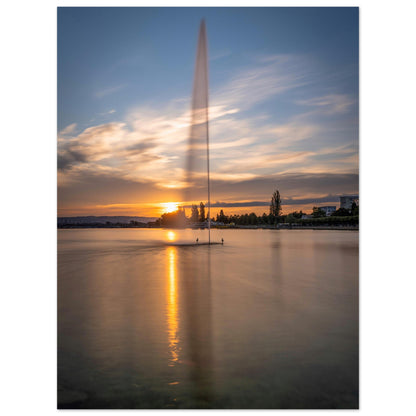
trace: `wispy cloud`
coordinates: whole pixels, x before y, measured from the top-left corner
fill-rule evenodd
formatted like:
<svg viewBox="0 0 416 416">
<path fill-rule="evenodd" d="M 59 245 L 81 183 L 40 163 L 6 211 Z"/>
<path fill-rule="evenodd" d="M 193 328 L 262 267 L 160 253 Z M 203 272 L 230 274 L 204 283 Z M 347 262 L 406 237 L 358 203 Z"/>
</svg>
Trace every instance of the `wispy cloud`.
<svg viewBox="0 0 416 416">
<path fill-rule="evenodd" d="M 247 109 L 260 102 L 263 102 L 276 95 L 301 86 L 307 83 L 305 67 L 302 62 L 298 57 L 287 55 L 276 55 L 278 56 L 262 57 L 250 68 L 243 70 L 239 73 L 233 76 L 231 80 L 214 92 L 213 97 L 213 104 L 227 107 L 233 106 L 244 109 Z"/>
<path fill-rule="evenodd" d="M 215 54 L 210 56 L 209 59 L 211 61 L 215 61 L 225 57 L 227 57 L 231 55 L 231 51 L 229 50 L 221 50 L 223 51 L 219 51 Z"/>
<path fill-rule="evenodd" d="M 59 136 L 64 136 L 71 135 L 76 129 L 77 125 L 76 123 L 72 123 L 63 129 L 59 132 Z"/>
<path fill-rule="evenodd" d="M 114 86 L 110 87 L 107 87 L 99 90 L 95 92 L 95 96 L 98 98 L 102 98 L 106 96 L 110 95 L 119 91 L 127 87 L 127 84 L 122 84 Z"/>
<path fill-rule="evenodd" d="M 296 101 L 297 104 L 311 107 L 320 108 L 328 114 L 344 113 L 348 111 L 350 107 L 354 104 L 354 100 L 350 96 L 343 94 L 333 94 L 301 100 Z"/>
</svg>

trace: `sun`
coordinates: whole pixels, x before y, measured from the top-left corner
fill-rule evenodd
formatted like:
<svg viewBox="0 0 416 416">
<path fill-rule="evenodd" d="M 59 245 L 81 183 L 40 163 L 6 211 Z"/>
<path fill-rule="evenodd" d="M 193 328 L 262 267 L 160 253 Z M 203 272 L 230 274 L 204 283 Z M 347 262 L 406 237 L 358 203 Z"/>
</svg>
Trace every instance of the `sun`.
<svg viewBox="0 0 416 416">
<path fill-rule="evenodd" d="M 164 203 L 162 204 L 165 213 L 170 213 L 178 210 L 178 204 L 174 202 L 167 202 L 169 203 Z"/>
</svg>

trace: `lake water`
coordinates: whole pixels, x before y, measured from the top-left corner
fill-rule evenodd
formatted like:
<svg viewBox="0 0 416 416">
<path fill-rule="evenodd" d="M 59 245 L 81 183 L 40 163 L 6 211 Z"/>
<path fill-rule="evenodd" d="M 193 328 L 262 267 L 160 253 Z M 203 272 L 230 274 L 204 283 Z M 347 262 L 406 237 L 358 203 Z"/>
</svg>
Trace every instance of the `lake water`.
<svg viewBox="0 0 416 416">
<path fill-rule="evenodd" d="M 358 231 L 275 230 L 212 230 L 212 241 L 224 240 L 224 245 L 187 246 L 182 243 L 207 240 L 207 231 L 146 229 L 58 229 L 58 406 L 62 408 L 358 408 Z"/>
</svg>

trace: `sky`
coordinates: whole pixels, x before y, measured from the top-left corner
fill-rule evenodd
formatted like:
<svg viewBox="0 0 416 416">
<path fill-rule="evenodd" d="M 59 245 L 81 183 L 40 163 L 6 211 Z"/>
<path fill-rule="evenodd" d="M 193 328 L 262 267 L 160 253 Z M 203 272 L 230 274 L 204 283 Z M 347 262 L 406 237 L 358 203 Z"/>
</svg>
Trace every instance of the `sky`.
<svg viewBox="0 0 416 416">
<path fill-rule="evenodd" d="M 182 202 L 181 184 L 183 180 L 190 125 L 191 95 L 199 24 L 202 18 L 206 20 L 209 66 L 211 197 L 214 215 L 222 208 L 226 213 L 267 212 L 274 189 L 280 190 L 284 214 L 297 210 L 310 211 L 313 206 L 339 205 L 339 195 L 358 194 L 358 8 L 58 8 L 58 216 L 95 215 L 123 215 L 160 216 L 169 202 Z"/>
</svg>

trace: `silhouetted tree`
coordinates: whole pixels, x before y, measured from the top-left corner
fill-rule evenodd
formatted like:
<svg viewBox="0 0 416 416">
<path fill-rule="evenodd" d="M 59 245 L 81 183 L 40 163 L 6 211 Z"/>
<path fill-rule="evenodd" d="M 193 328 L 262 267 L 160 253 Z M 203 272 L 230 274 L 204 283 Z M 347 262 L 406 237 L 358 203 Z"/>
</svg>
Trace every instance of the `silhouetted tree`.
<svg viewBox="0 0 416 416">
<path fill-rule="evenodd" d="M 291 214 L 288 214 L 293 216 L 293 218 L 297 219 L 301 219 L 303 214 L 303 212 L 302 211 L 296 212 L 298 211 L 296 211 L 292 212 Z"/>
<path fill-rule="evenodd" d="M 276 190 L 273 194 L 270 206 L 270 214 L 275 218 L 281 215 L 281 200 L 279 191 L 276 188 Z"/>
<path fill-rule="evenodd" d="M 344 208 L 339 208 L 339 209 L 332 213 L 331 216 L 336 217 L 340 217 L 345 216 L 343 217 L 349 216 L 351 215 L 348 209 Z"/>
<path fill-rule="evenodd" d="M 356 216 L 359 215 L 359 209 L 358 205 L 354 202 L 352 204 L 351 210 L 351 214 L 352 216 Z"/>
<path fill-rule="evenodd" d="M 318 207 L 313 207 L 312 216 L 314 218 L 318 218 L 325 217 L 326 215 L 325 211 Z"/>
<path fill-rule="evenodd" d="M 181 209 L 178 210 L 173 212 L 163 214 L 160 220 L 161 226 L 166 227 L 178 228 L 183 227 L 186 225 L 186 219 L 185 212 Z"/>
<path fill-rule="evenodd" d="M 205 204 L 204 206 L 203 202 L 200 202 L 199 219 L 200 222 L 204 222 L 206 220 L 205 213 Z"/>
<path fill-rule="evenodd" d="M 297 222 L 298 219 L 297 216 L 294 216 L 298 213 L 294 212 L 292 213 L 291 213 L 285 216 L 285 222 L 288 223 L 292 224 L 293 223 Z"/>
<path fill-rule="evenodd" d="M 191 222 L 194 223 L 198 222 L 199 216 L 198 208 L 197 205 L 192 205 Z"/>
<path fill-rule="evenodd" d="M 265 224 L 269 224 L 269 216 L 265 213 L 263 213 L 262 218 L 262 223 Z"/>
<path fill-rule="evenodd" d="M 226 223 L 228 222 L 228 218 L 224 213 L 222 209 L 221 209 L 219 214 L 217 214 L 217 221 L 219 222 Z"/>
</svg>

